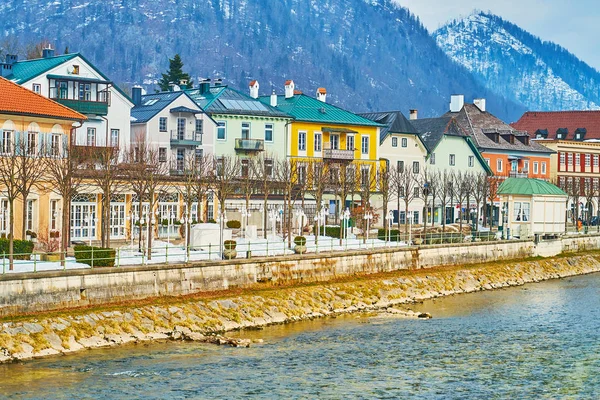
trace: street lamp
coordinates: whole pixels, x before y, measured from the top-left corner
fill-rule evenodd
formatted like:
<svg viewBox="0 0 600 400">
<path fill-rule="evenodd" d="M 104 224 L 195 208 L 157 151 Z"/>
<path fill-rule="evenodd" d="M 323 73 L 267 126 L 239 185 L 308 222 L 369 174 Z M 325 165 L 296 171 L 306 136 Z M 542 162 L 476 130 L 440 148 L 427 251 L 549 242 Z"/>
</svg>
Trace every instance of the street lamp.
<svg viewBox="0 0 600 400">
<path fill-rule="evenodd" d="M 343 220 L 344 231 L 342 235 L 342 237 L 346 239 L 347 241 L 347 232 L 350 215 L 350 212 L 348 208 L 347 208 L 342 212 L 341 217 Z"/>
<path fill-rule="evenodd" d="M 508 215 L 508 203 L 504 201 L 502 208 L 502 215 L 503 229 L 501 238 L 504 239 L 509 239 L 509 234 L 507 225 Z"/>
<path fill-rule="evenodd" d="M 223 210 L 219 210 L 219 214 L 216 220 L 219 224 L 220 230 L 220 251 L 219 249 L 221 259 L 223 259 L 224 236 L 224 228 L 227 222 L 226 212 Z"/>
<path fill-rule="evenodd" d="M 385 218 L 387 220 L 388 228 L 388 237 L 386 237 L 386 243 L 389 241 L 391 241 L 391 230 L 394 217 L 393 211 L 390 210 Z"/>
<path fill-rule="evenodd" d="M 370 212 L 372 211 L 367 211 L 364 216 L 363 219 L 365 219 L 366 223 L 366 230 L 365 243 L 367 243 L 369 238 L 370 224 L 370 223 L 373 218 L 373 214 Z"/>
<path fill-rule="evenodd" d="M 241 211 L 242 227 L 241 234 L 242 232 L 242 237 L 245 237 L 245 235 L 248 223 L 248 219 L 251 215 L 251 213 L 247 210 L 245 206 L 243 206 Z"/>
<path fill-rule="evenodd" d="M 299 226 L 299 231 L 298 235 L 301 236 L 302 236 L 303 223 L 305 215 L 303 210 L 299 209 L 297 209 L 295 213 L 297 220 L 299 220 L 300 221 Z"/>
</svg>

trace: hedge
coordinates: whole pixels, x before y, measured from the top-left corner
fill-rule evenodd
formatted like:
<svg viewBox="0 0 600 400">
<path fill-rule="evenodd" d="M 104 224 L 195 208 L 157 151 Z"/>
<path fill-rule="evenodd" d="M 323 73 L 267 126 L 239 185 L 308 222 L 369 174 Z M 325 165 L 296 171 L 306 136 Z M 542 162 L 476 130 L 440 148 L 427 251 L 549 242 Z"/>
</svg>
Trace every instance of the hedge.
<svg viewBox="0 0 600 400">
<path fill-rule="evenodd" d="M 338 226 L 326 226 L 325 231 L 325 236 L 336 238 L 340 238 L 340 236 L 341 228 Z"/>
<path fill-rule="evenodd" d="M 296 236 L 294 239 L 294 241 L 295 245 L 299 246 L 303 246 L 306 245 L 306 238 L 303 236 Z"/>
<path fill-rule="evenodd" d="M 240 229 L 241 227 L 241 222 L 237 220 L 231 220 L 227 222 L 226 226 L 230 229 Z"/>
<path fill-rule="evenodd" d="M 34 244 L 32 241 L 22 240 L 17 240 L 15 239 L 13 243 L 13 251 L 14 259 L 21 260 L 29 260 L 34 248 Z M 3 237 L 0 241 L 0 251 L 7 256 L 9 255 L 9 240 Z"/>
<path fill-rule="evenodd" d="M 78 245 L 74 247 L 75 258 L 77 262 L 89 265 L 92 267 L 114 267 L 115 264 L 116 250 L 111 248 L 105 248 L 82 245 Z M 92 255 L 92 249 L 93 251 L 93 258 Z"/>
<path fill-rule="evenodd" d="M 396 241 L 397 242 L 402 240 L 404 236 L 404 234 L 398 230 L 396 229 L 390 229 L 392 230 L 387 230 L 387 234 L 390 239 L 388 240 L 392 241 Z M 384 229 L 378 229 L 378 238 L 381 240 L 386 240 L 386 230 Z"/>
</svg>

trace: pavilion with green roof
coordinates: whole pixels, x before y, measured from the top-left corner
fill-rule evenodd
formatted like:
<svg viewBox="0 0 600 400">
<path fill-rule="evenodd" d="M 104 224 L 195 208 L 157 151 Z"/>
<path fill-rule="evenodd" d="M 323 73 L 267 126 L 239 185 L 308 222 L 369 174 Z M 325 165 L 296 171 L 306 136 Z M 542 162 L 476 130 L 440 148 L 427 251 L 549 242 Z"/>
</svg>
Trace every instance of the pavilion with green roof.
<svg viewBox="0 0 600 400">
<path fill-rule="evenodd" d="M 528 238 L 537 234 L 542 235 L 554 235 L 564 233 L 565 227 L 566 204 L 568 197 L 567 193 L 551 183 L 540 179 L 524 178 L 508 178 L 498 187 L 498 195 L 502 205 L 501 209 L 503 213 L 502 225 L 510 237 Z"/>
</svg>

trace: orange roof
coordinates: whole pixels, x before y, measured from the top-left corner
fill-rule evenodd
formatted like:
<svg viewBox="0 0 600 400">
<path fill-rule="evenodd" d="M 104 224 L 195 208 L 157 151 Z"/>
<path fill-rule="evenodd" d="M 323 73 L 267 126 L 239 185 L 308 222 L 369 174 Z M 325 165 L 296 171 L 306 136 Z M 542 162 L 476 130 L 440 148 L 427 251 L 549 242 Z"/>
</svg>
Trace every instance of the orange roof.
<svg viewBox="0 0 600 400">
<path fill-rule="evenodd" d="M 249 86 L 254 86 L 257 82 L 256 80 L 252 80 L 251 82 L 250 80 Z"/>
<path fill-rule="evenodd" d="M 292 84 L 293 82 L 293 80 L 286 80 L 285 84 L 286 86 Z"/>
<path fill-rule="evenodd" d="M 322 94 L 326 94 L 327 92 L 325 88 L 321 87 L 317 89 L 318 93 Z"/>
<path fill-rule="evenodd" d="M 46 117 L 70 120 L 84 120 L 88 119 L 84 115 L 77 112 L 52 100 L 48 99 L 4 78 L 0 77 L 0 113 Z"/>
</svg>

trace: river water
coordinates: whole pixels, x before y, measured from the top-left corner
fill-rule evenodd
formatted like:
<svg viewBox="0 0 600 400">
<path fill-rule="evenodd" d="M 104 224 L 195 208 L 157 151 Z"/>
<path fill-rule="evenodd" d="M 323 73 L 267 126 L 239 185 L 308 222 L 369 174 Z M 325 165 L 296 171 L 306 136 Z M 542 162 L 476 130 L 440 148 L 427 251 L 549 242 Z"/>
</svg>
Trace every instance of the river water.
<svg viewBox="0 0 600 400">
<path fill-rule="evenodd" d="M 244 337 L 263 338 L 265 342 L 247 349 L 228 348 L 194 343 L 170 343 L 128 346 L 0 366 L 0 396 L 4 398 L 69 399 L 86 399 L 289 398 L 389 398 L 434 399 L 509 398 L 513 399 L 568 398 L 594 399 L 600 397 L 600 274 L 501 290 L 449 297 L 426 302 L 413 308 L 432 313 L 435 318 L 427 321 L 377 317 L 351 316 L 272 327 L 264 330 L 239 333 Z"/>
</svg>

